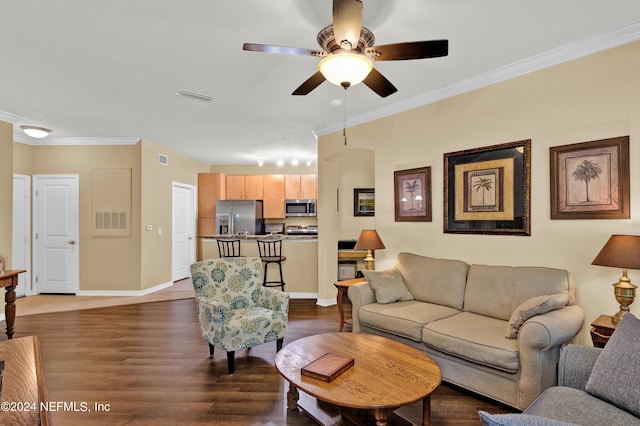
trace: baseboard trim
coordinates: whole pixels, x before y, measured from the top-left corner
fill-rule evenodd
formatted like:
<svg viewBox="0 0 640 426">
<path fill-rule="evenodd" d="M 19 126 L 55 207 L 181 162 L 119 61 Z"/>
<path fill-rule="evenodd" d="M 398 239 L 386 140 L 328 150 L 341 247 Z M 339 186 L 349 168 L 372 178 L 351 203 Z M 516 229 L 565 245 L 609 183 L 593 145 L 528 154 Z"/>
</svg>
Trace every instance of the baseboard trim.
<svg viewBox="0 0 640 426">
<path fill-rule="evenodd" d="M 174 284 L 171 282 L 167 282 L 142 290 L 112 290 L 114 291 L 106 290 L 81 290 L 75 295 L 80 296 L 106 296 L 110 297 L 121 296 L 144 296 L 155 292 L 172 286 Z"/>
<path fill-rule="evenodd" d="M 312 293 L 292 292 L 288 292 L 290 298 L 295 299 L 317 299 L 318 294 L 316 293 Z"/>
<path fill-rule="evenodd" d="M 317 305 L 325 307 L 331 306 L 337 304 L 337 302 L 335 298 L 331 298 L 329 299 L 318 299 L 317 301 Z"/>
</svg>

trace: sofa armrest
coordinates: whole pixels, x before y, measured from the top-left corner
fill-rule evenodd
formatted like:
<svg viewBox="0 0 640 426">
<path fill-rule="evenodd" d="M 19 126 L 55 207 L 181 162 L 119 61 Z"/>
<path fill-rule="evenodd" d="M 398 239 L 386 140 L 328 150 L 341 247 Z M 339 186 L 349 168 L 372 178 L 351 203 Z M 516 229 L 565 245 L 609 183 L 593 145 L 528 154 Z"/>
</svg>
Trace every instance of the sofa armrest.
<svg viewBox="0 0 640 426">
<path fill-rule="evenodd" d="M 558 367 L 558 385 L 570 387 L 581 390 L 584 390 L 596 360 L 602 351 L 602 348 L 590 347 L 571 344 L 562 347 Z"/>
<path fill-rule="evenodd" d="M 352 305 L 352 324 L 353 322 L 352 332 L 360 332 L 361 330 L 359 320 L 359 310 L 361 306 L 364 306 L 369 304 L 376 303 L 375 296 L 368 281 L 364 281 L 350 286 L 347 293 Z"/>
<path fill-rule="evenodd" d="M 583 308 L 577 305 L 568 305 L 563 308 L 532 317 L 523 324 L 518 335 L 518 342 L 520 347 L 524 346 L 530 348 L 538 350 L 545 350 L 552 347 L 558 346 L 574 338 L 580 331 L 584 322 L 584 312 Z"/>
<path fill-rule="evenodd" d="M 559 355 L 561 345 L 573 339 L 580 331 L 584 322 L 584 311 L 579 305 L 569 305 L 562 308 L 532 317 L 523 324 L 518 333 L 518 343 L 520 362 L 519 400 L 517 406 L 522 407 L 528 407 L 546 388 L 557 385 Z"/>
</svg>

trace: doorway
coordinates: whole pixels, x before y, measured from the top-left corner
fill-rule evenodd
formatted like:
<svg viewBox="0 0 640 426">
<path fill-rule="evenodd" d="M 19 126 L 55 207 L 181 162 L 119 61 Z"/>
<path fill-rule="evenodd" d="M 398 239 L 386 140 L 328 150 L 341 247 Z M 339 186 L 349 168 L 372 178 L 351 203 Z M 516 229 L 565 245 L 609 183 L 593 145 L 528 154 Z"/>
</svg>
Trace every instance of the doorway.
<svg viewBox="0 0 640 426">
<path fill-rule="evenodd" d="M 186 278 L 190 276 L 190 265 L 195 262 L 196 254 L 196 187 L 190 185 L 174 182 L 172 194 L 172 281 L 177 281 Z"/>
<path fill-rule="evenodd" d="M 34 175 L 33 180 L 33 220 L 34 226 L 33 235 L 34 257 L 33 261 L 34 293 L 50 293 L 77 294 L 79 286 L 79 175 Z"/>
</svg>

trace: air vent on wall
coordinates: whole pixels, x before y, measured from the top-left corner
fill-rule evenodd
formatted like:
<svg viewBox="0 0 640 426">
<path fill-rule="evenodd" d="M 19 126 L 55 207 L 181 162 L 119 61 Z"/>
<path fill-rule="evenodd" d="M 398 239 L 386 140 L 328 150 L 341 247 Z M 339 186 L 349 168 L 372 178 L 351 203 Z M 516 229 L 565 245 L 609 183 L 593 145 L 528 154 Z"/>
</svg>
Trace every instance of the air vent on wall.
<svg viewBox="0 0 640 426">
<path fill-rule="evenodd" d="M 185 96 L 200 100 L 209 102 L 213 100 L 215 98 L 211 96 L 201 93 L 191 91 L 183 89 L 179 89 L 176 93 L 178 95 Z"/>
<path fill-rule="evenodd" d="M 163 154 L 159 153 L 158 156 L 158 163 L 161 165 L 168 166 L 168 155 Z"/>
<path fill-rule="evenodd" d="M 95 229 L 127 229 L 127 216 L 126 212 L 96 212 L 96 218 Z"/>
</svg>

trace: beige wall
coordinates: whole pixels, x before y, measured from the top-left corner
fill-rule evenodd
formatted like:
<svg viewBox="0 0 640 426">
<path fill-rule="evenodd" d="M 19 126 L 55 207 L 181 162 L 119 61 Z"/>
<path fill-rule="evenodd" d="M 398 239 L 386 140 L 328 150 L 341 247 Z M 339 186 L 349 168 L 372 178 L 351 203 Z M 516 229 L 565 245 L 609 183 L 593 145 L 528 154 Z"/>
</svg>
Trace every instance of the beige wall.
<svg viewBox="0 0 640 426">
<path fill-rule="evenodd" d="M 136 145 L 96 146 L 29 146 L 18 143 L 8 144 L 14 147 L 14 172 L 27 175 L 48 174 L 79 174 L 80 181 L 80 291 L 138 291 L 171 282 L 171 202 L 173 181 L 193 185 L 197 185 L 197 173 L 208 171 L 208 165 L 161 148 L 149 142 L 141 142 Z M 131 235 L 127 237 L 92 237 L 93 216 L 92 211 L 92 170 L 96 168 L 132 168 L 132 178 Z M 158 151 L 170 156 L 169 166 L 160 166 L 157 162 Z M 145 232 L 142 224 L 154 224 L 154 232 Z M 164 229 L 162 235 L 158 235 L 157 227 Z M 9 125 L 9 136 L 12 140 L 12 131 Z"/>
<path fill-rule="evenodd" d="M 611 234 L 640 234 L 640 188 L 636 185 L 640 177 L 640 151 L 637 146 L 640 134 L 640 43 L 637 42 L 586 57 L 350 129 L 349 147 L 345 147 L 339 132 L 321 137 L 319 147 L 320 198 L 324 200 L 320 208 L 320 222 L 336 219 L 331 204 L 331 192 L 335 190 L 336 157 L 347 150 L 367 147 L 375 151 L 376 227 L 387 248 L 376 252 L 378 268 L 391 266 L 398 252 L 407 251 L 434 257 L 460 259 L 470 263 L 510 265 L 536 265 L 569 269 L 573 274 L 578 288 L 579 302 L 586 310 L 585 326 L 577 339 L 583 344 L 590 344 L 588 324 L 603 313 L 613 314 L 617 309 L 611 285 L 621 274 L 620 270 L 589 265 Z M 443 234 L 443 153 L 514 141 L 532 139 L 531 180 L 531 213 L 532 235 L 528 237 Z M 550 220 L 549 147 L 613 137 L 630 134 L 631 194 L 631 220 Z M 394 222 L 393 171 L 420 166 L 432 166 L 433 221 L 429 223 Z M 332 284 L 336 273 L 331 260 L 335 255 L 335 235 L 324 234 L 319 243 L 319 293 L 324 299 L 335 293 Z M 640 283 L 640 271 L 630 271 L 630 279 Z M 633 313 L 640 316 L 640 300 L 630 307 Z"/>
<path fill-rule="evenodd" d="M 174 182 L 197 186 L 197 173 L 205 173 L 209 171 L 209 165 L 189 158 L 143 140 L 139 145 L 141 152 L 142 189 L 141 194 L 141 219 L 142 223 L 141 250 L 141 280 L 143 289 L 170 282 L 172 278 L 172 187 Z M 169 162 L 167 166 L 161 165 L 157 162 L 158 152 L 169 156 Z M 153 225 L 153 231 L 144 230 L 146 225 Z M 158 229 L 162 229 L 162 234 L 158 234 Z"/>
</svg>

